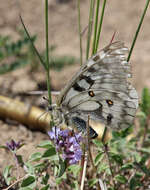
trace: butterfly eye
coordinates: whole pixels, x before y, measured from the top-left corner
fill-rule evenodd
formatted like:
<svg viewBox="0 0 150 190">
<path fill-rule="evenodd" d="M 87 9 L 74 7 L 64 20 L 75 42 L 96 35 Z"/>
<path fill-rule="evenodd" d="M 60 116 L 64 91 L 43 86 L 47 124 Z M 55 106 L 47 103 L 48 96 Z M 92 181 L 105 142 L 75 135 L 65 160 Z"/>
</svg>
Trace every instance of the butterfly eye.
<svg viewBox="0 0 150 190">
<path fill-rule="evenodd" d="M 112 106 L 113 105 L 113 101 L 109 100 L 106 100 L 106 101 L 108 105 L 108 106 Z"/>
<path fill-rule="evenodd" d="M 93 91 L 90 91 L 88 92 L 89 96 L 94 97 L 95 95 Z"/>
</svg>

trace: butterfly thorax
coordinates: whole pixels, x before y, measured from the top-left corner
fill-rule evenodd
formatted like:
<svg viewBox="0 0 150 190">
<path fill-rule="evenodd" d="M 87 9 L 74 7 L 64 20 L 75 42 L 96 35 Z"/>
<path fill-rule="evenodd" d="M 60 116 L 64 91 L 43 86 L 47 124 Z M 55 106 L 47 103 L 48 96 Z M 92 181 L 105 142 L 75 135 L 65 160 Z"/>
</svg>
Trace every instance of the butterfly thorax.
<svg viewBox="0 0 150 190">
<path fill-rule="evenodd" d="M 62 108 L 57 105 L 54 105 L 51 110 L 53 118 L 54 124 L 59 127 L 61 127 L 61 124 L 62 126 L 65 122 L 65 118 L 64 117 L 65 113 L 64 115 L 64 110 L 62 110 Z"/>
</svg>

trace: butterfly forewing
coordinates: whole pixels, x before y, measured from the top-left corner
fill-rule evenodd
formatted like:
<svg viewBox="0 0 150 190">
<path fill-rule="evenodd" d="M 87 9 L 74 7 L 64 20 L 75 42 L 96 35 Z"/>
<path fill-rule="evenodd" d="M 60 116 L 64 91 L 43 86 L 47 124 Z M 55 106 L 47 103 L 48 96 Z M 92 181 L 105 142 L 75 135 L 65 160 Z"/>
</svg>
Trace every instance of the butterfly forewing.
<svg viewBox="0 0 150 190">
<path fill-rule="evenodd" d="M 58 103 L 61 108 L 64 115 L 65 119 L 72 123 L 73 118 L 78 118 L 84 121 L 78 123 L 83 123 L 87 121 L 89 115 L 92 120 L 98 121 L 104 124 L 108 127 L 114 130 L 122 129 L 129 126 L 133 121 L 138 105 L 138 98 L 136 90 L 127 82 L 127 78 L 131 77 L 131 73 L 130 64 L 126 60 L 126 54 L 128 50 L 123 43 L 119 42 L 114 42 L 106 47 L 91 58 L 86 62 L 68 84 L 62 91 L 59 98 Z"/>
</svg>

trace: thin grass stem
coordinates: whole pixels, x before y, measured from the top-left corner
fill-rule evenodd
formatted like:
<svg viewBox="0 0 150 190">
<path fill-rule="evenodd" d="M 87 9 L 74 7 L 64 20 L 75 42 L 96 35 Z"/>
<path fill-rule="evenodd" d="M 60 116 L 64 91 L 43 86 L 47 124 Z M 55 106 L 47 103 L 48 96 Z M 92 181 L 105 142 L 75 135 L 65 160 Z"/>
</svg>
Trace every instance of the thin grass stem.
<svg viewBox="0 0 150 190">
<path fill-rule="evenodd" d="M 95 0 L 90 0 L 90 11 L 89 16 L 88 31 L 87 45 L 86 52 L 86 61 L 89 57 L 90 45 L 91 40 L 92 28 L 93 20 L 94 10 Z"/>
<path fill-rule="evenodd" d="M 48 0 L 45 0 L 45 29 L 46 43 L 46 69 L 47 83 L 48 94 L 49 102 L 50 106 L 52 103 L 51 93 L 50 84 L 50 80 L 49 65 L 49 44 L 48 40 L 49 42 L 48 33 Z"/>
<path fill-rule="evenodd" d="M 130 60 L 132 52 L 133 52 L 133 49 L 135 45 L 139 32 L 141 28 L 141 26 L 143 22 L 146 12 L 150 2 L 150 0 L 147 0 L 146 4 L 145 5 L 144 11 L 143 12 L 138 26 L 134 37 L 133 40 L 129 53 L 127 60 L 128 62 Z"/>
<path fill-rule="evenodd" d="M 78 28 L 79 32 L 80 46 L 80 64 L 81 66 L 83 62 L 83 58 L 82 47 L 82 38 L 81 25 L 80 11 L 80 0 L 77 1 L 78 13 Z"/>
<path fill-rule="evenodd" d="M 104 0 L 102 8 L 102 11 L 100 19 L 100 23 L 99 24 L 97 37 L 96 41 L 96 45 L 94 53 L 96 53 L 98 48 L 100 37 L 101 32 L 102 28 L 102 25 L 104 16 L 106 1 L 108 0 Z"/>
<path fill-rule="evenodd" d="M 46 67 L 45 63 L 41 57 L 39 53 L 33 43 L 29 33 L 25 25 L 21 16 L 20 14 L 20 19 L 25 32 L 30 41 L 31 45 L 39 59 L 44 68 L 46 69 Z"/>
<path fill-rule="evenodd" d="M 96 53 L 95 52 L 96 40 L 97 30 L 98 20 L 99 10 L 100 4 L 100 0 L 97 0 L 96 8 L 95 21 L 94 30 L 94 34 L 93 45 L 92 54 Z"/>
</svg>

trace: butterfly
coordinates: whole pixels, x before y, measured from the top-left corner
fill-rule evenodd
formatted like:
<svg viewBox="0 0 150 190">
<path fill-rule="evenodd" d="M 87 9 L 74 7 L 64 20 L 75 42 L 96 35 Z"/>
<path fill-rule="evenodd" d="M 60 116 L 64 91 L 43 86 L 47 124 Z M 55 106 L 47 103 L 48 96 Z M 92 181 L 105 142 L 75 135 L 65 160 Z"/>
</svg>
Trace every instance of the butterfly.
<svg viewBox="0 0 150 190">
<path fill-rule="evenodd" d="M 128 127 L 132 124 L 138 107 L 138 97 L 137 93 L 135 89 L 126 79 L 131 78 L 131 65 L 126 59 L 126 54 L 128 53 L 128 49 L 123 42 L 117 41 L 112 43 L 111 43 L 90 58 L 82 65 L 80 69 L 72 78 L 60 93 L 57 101 L 57 105 L 54 110 L 54 118 L 57 119 L 59 124 L 63 122 L 70 126 L 74 126 L 80 131 L 86 132 L 88 117 L 92 120 L 103 124 L 107 127 L 113 130 L 119 130 L 124 129 Z M 94 129 L 90 125 L 90 137 L 94 139 L 98 135 Z"/>
</svg>

